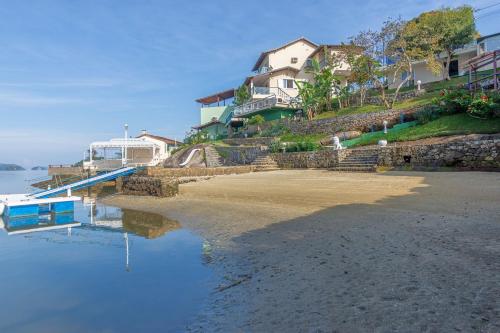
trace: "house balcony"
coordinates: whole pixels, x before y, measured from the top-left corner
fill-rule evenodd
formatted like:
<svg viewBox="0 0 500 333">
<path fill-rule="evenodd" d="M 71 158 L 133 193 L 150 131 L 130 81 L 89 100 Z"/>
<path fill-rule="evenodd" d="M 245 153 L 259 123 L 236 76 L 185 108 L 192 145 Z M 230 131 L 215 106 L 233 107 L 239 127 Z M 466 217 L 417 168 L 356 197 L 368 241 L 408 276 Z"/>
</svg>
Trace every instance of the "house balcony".
<svg viewBox="0 0 500 333">
<path fill-rule="evenodd" d="M 289 90 L 295 90 L 293 91 L 285 91 L 285 89 L 277 87 L 253 87 L 251 91 L 252 100 L 240 106 L 235 106 L 233 113 L 233 117 L 240 117 L 245 116 L 264 110 L 276 107 L 284 107 L 282 108 L 297 107 L 299 103 L 299 101 L 297 89 L 286 89 Z M 288 92 L 294 93 L 292 97 Z"/>
</svg>

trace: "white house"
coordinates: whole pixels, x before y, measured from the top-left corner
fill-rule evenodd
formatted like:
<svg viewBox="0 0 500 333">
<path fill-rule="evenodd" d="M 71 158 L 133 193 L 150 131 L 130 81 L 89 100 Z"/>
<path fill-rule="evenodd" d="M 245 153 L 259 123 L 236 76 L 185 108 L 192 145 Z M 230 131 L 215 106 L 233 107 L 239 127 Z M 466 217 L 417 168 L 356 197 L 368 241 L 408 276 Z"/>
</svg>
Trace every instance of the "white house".
<svg viewBox="0 0 500 333">
<path fill-rule="evenodd" d="M 125 166 L 154 166 L 159 165 L 170 156 L 172 150 L 181 143 L 165 137 L 149 134 L 143 130 L 141 134 L 134 138 L 128 137 L 112 139 L 108 141 L 102 141 L 92 142 L 89 147 L 89 160 L 83 163 L 84 169 L 89 170 L 110 170 L 119 168 Z"/>
</svg>

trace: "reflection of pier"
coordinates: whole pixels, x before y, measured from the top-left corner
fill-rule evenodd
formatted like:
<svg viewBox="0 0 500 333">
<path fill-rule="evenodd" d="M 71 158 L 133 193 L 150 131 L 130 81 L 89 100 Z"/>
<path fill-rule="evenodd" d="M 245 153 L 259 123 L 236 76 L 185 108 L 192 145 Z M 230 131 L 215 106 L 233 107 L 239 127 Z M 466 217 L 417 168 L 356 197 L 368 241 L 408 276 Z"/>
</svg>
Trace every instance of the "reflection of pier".
<svg viewBox="0 0 500 333">
<path fill-rule="evenodd" d="M 3 217 L 5 218 L 0 217 L 0 227 L 5 229 L 8 235 L 23 234 L 29 233 L 62 229 L 68 229 L 68 233 L 71 233 L 71 228 L 81 226 L 81 223 L 75 222 L 73 213 L 61 214 L 57 214 L 51 213 L 51 214 L 27 216 L 21 217 Z"/>
<path fill-rule="evenodd" d="M 126 270 L 129 271 L 129 258 L 134 238 L 129 237 L 129 233 L 148 239 L 158 238 L 170 231 L 180 228 L 180 224 L 176 221 L 170 220 L 159 215 L 112 207 L 97 205 L 95 199 L 89 198 L 84 198 L 84 206 L 88 207 L 87 215 L 89 219 L 84 223 L 76 222 L 74 212 L 63 214 L 49 214 L 14 218 L 8 217 L 0 218 L 0 229 L 5 229 L 8 235 L 25 234 L 45 231 L 50 233 L 43 233 L 36 237 L 51 242 L 61 244 L 95 245 L 104 247 L 125 248 L 125 262 Z M 123 236 L 118 239 L 112 236 L 118 233 Z M 60 233 L 61 229 L 66 229 L 68 232 Z"/>
</svg>

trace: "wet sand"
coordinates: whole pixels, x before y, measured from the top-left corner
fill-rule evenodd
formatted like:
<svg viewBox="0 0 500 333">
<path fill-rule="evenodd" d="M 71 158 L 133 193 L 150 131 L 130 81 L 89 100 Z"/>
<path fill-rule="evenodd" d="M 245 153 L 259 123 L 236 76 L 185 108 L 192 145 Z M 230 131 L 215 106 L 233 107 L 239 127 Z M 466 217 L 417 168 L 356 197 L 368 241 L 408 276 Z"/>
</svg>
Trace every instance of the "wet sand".
<svg viewBox="0 0 500 333">
<path fill-rule="evenodd" d="M 118 196 L 106 200 L 106 204 L 159 213 L 199 233 L 208 240 L 212 247 L 211 264 L 221 278 L 214 286 L 213 296 L 203 313 L 194 320 L 189 331 L 252 332 L 434 332 L 465 331 L 500 332 L 500 173 L 460 172 L 453 173 L 395 172 L 372 174 L 353 174 L 314 170 L 292 170 L 216 177 L 206 181 L 180 185 L 180 196 L 168 199 Z"/>
</svg>

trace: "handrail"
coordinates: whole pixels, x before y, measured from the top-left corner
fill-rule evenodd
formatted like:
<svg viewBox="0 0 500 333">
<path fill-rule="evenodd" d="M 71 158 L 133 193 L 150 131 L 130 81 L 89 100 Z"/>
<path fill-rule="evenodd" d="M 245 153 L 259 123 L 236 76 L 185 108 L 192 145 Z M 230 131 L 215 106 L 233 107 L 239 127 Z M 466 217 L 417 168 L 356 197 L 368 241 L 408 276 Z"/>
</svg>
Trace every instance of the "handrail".
<svg viewBox="0 0 500 333">
<path fill-rule="evenodd" d="M 183 163 L 179 164 L 179 166 L 183 167 L 188 164 L 196 152 L 200 151 L 201 150 L 197 148 L 192 150 L 191 151 L 187 158 Z"/>
</svg>

